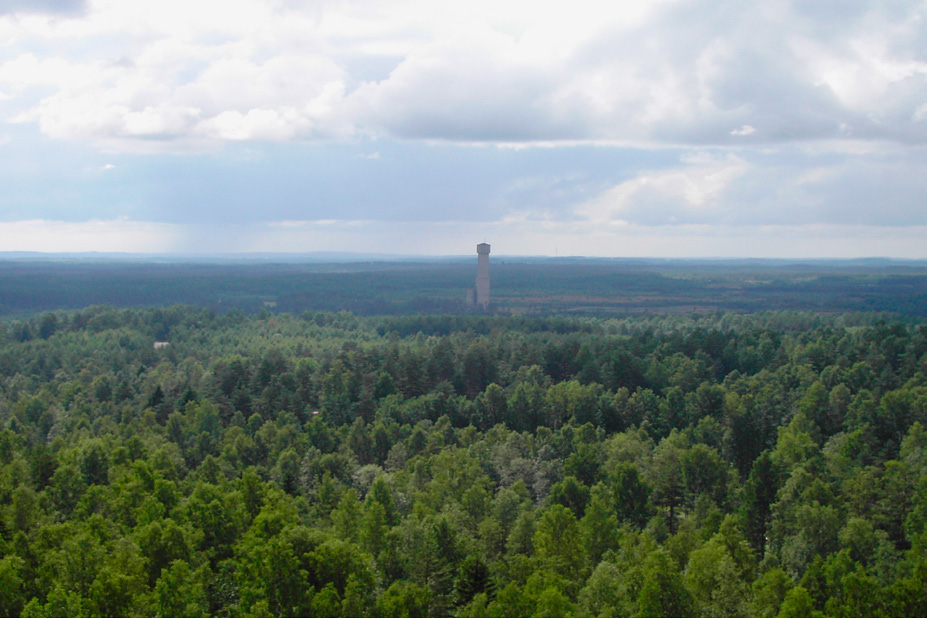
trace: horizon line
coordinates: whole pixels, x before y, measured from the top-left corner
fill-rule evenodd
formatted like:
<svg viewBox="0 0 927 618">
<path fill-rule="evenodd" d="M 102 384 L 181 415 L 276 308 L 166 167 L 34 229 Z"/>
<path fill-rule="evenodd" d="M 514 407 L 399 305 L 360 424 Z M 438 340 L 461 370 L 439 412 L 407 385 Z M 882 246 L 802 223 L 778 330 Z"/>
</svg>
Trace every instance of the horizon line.
<svg viewBox="0 0 927 618">
<path fill-rule="evenodd" d="M 47 259 L 151 260 L 160 259 L 201 261 L 215 260 L 238 261 L 279 259 L 287 261 L 312 259 L 338 262 L 355 261 L 419 261 L 469 259 L 477 254 L 412 254 L 348 251 L 266 252 L 208 252 L 202 253 L 178 252 L 60 251 L 56 252 L 38 251 L 0 251 L 0 260 Z M 548 260 L 554 261 L 567 260 L 589 260 L 645 262 L 649 261 L 670 262 L 694 261 L 725 262 L 761 261 L 773 262 L 860 262 L 927 263 L 927 257 L 915 258 L 893 257 L 874 255 L 850 257 L 782 257 L 760 256 L 614 256 L 580 255 L 509 254 L 494 252 L 491 258 L 497 261 L 505 259 Z"/>
</svg>

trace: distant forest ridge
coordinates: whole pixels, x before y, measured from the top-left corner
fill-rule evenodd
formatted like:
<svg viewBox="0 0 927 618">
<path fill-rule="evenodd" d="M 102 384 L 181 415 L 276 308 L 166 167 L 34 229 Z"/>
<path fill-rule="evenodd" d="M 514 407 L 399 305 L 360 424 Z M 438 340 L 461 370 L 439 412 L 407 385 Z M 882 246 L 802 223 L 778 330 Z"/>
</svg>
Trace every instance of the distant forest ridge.
<svg viewBox="0 0 927 618">
<path fill-rule="evenodd" d="M 203 253 L 60 252 L 0 251 L 0 264 L 7 260 L 71 262 L 76 261 L 182 263 L 320 263 L 421 262 L 475 261 L 471 254 L 423 255 L 324 251 L 295 253 L 289 252 Z M 927 259 L 908 259 L 883 257 L 829 258 L 694 257 L 690 258 L 646 257 L 555 256 L 508 255 L 493 253 L 491 261 L 570 263 L 579 262 L 671 267 L 676 266 L 684 268 L 697 264 L 718 266 L 791 267 L 885 268 L 890 267 L 927 269 Z"/>
<path fill-rule="evenodd" d="M 0 255 L 0 315 L 14 318 L 48 310 L 75 309 L 93 305 L 140 306 L 196 305 L 216 310 L 290 312 L 347 310 L 360 315 L 465 314 L 464 292 L 474 285 L 476 257 L 389 257 L 346 254 L 255 254 L 243 256 L 148 256 L 124 254 L 36 254 L 4 253 Z M 823 260 L 536 258 L 496 256 L 491 257 L 491 312 L 517 314 L 629 315 L 648 312 L 681 314 L 731 311 L 747 313 L 771 310 L 796 310 L 826 313 L 874 311 L 912 317 L 927 316 L 927 262 L 883 259 Z"/>
</svg>

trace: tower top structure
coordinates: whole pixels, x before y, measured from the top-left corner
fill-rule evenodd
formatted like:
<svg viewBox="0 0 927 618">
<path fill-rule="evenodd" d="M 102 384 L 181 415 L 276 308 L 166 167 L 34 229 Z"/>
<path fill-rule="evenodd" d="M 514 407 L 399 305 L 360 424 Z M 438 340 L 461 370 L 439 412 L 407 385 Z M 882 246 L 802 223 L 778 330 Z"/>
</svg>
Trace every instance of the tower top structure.
<svg viewBox="0 0 927 618">
<path fill-rule="evenodd" d="M 490 254 L 490 244 L 486 243 L 479 243 L 477 246 L 477 255 L 486 255 Z"/>
</svg>

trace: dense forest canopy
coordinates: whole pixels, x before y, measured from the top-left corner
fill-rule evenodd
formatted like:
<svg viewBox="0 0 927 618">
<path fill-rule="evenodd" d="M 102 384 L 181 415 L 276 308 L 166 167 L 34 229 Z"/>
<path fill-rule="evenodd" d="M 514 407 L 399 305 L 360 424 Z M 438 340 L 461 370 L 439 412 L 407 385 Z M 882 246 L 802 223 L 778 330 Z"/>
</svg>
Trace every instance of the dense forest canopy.
<svg viewBox="0 0 927 618">
<path fill-rule="evenodd" d="M 546 616 L 775 615 L 927 615 L 927 324 L 894 322 L 869 314 L 827 316 L 790 312 L 618 318 L 459 316 L 362 317 L 346 312 L 223 314 L 184 305 L 142 310 L 97 306 L 0 323 L 0 609 L 29 616 L 90 615 Z"/>
</svg>

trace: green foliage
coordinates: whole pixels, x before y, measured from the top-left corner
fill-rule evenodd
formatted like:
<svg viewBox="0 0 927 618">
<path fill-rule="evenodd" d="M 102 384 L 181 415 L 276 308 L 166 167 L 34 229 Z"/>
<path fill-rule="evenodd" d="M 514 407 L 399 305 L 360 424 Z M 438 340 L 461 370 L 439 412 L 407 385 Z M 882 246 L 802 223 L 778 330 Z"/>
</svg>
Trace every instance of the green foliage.
<svg viewBox="0 0 927 618">
<path fill-rule="evenodd" d="M 576 518 L 582 517 L 589 499 L 589 488 L 572 476 L 567 476 L 561 481 L 555 484 L 550 488 L 549 499 L 550 503 L 560 505 L 570 509 Z"/>
<path fill-rule="evenodd" d="M 605 618 L 617 617 L 622 615 L 622 589 L 624 581 L 624 575 L 616 565 L 605 560 L 597 565 L 578 596 L 579 607 L 583 615 Z"/>
<path fill-rule="evenodd" d="M 198 309 L 125 310 L 97 307 L 75 313 L 55 312 L 4 329 L 0 341 L 0 608 L 21 615 L 617 616 L 648 615 L 924 615 L 927 496 L 927 329 L 845 316 L 827 318 L 795 314 L 666 316 L 614 319 L 499 317 L 361 318 L 348 314 L 213 315 Z M 152 349 L 155 334 L 171 339 L 168 349 Z"/>
<path fill-rule="evenodd" d="M 572 511 L 559 504 L 553 504 L 543 511 L 537 523 L 537 527 L 533 539 L 533 544 L 538 556 L 546 567 L 566 579 L 574 579 L 582 575 L 583 559 L 583 545 L 581 540 L 579 527 Z"/>
<path fill-rule="evenodd" d="M 470 555 L 461 562 L 455 584 L 456 605 L 464 605 L 472 601 L 475 596 L 492 592 L 492 584 L 489 569 L 478 556 Z"/>
<path fill-rule="evenodd" d="M 430 598 L 430 592 L 427 588 L 405 581 L 396 581 L 378 598 L 376 606 L 376 614 L 383 618 L 426 618 L 428 614 L 428 605 Z"/>
<path fill-rule="evenodd" d="M 753 597 L 750 607 L 750 614 L 763 618 L 772 618 L 779 615 L 780 609 L 789 591 L 794 585 L 792 580 L 781 568 L 775 567 L 765 573 L 753 583 Z"/>
<path fill-rule="evenodd" d="M 806 589 L 800 585 L 791 589 L 787 592 L 778 615 L 779 618 L 811 618 L 822 615 L 820 612 L 814 609 L 811 597 Z"/>
<path fill-rule="evenodd" d="M 14 614 L 19 612 L 25 604 L 23 580 L 22 573 L 25 563 L 23 559 L 14 555 L 7 555 L 0 559 L 0 605 L 5 613 Z"/>
<path fill-rule="evenodd" d="M 600 483 L 593 487 L 591 491 L 591 499 L 580 522 L 580 532 L 582 536 L 589 566 L 598 565 L 607 552 L 616 550 L 618 545 L 619 522 L 615 514 L 614 503 L 608 489 L 604 484 Z"/>
<path fill-rule="evenodd" d="M 716 616 L 745 615 L 746 610 L 748 586 L 739 567 L 728 551 L 724 538 L 720 534 L 714 536 L 700 548 L 691 553 L 685 571 L 686 586 L 692 594 L 699 615 Z"/>
<path fill-rule="evenodd" d="M 643 527 L 651 514 L 653 509 L 650 499 L 651 490 L 647 483 L 640 478 L 636 464 L 623 462 L 612 472 L 611 482 L 613 507 L 619 522 L 625 522 L 638 527 Z"/>
<path fill-rule="evenodd" d="M 682 577 L 674 565 L 662 551 L 656 551 L 646 560 L 642 586 L 638 598 L 638 611 L 636 615 L 640 617 L 674 616 L 683 617 L 697 615 L 695 603 L 691 594 L 684 585 Z"/>
</svg>

